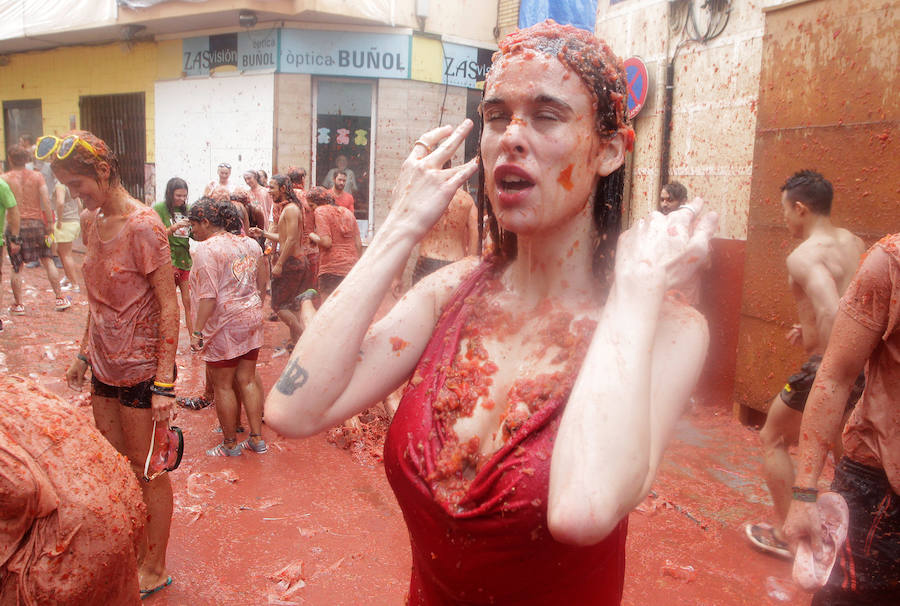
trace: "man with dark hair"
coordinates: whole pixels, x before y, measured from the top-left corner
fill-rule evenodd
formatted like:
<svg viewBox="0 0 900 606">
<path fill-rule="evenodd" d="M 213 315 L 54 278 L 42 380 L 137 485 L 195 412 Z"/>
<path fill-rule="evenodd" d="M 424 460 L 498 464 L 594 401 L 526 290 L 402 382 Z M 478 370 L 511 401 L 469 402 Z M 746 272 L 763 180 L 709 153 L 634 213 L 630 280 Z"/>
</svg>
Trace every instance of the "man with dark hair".
<svg viewBox="0 0 900 606">
<path fill-rule="evenodd" d="M 252 227 L 249 232 L 252 237 L 264 237 L 279 244 L 278 260 L 273 263 L 271 274 L 271 307 L 278 317 L 290 330 L 290 341 L 287 348 L 292 348 L 302 333 L 302 326 L 296 313 L 294 300 L 299 293 L 302 286 L 308 281 L 309 263 L 303 251 L 302 240 L 304 229 L 304 219 L 300 201 L 295 194 L 290 179 L 284 175 L 274 175 L 269 182 L 269 190 L 275 205 L 283 204 L 275 232 Z"/>
<path fill-rule="evenodd" d="M 680 207 L 687 202 L 688 195 L 687 190 L 680 182 L 672 181 L 663 186 L 660 195 L 660 200 L 659 209 L 661 213 L 666 215 Z"/>
<path fill-rule="evenodd" d="M 10 260 L 13 266 L 12 287 L 15 304 L 9 310 L 14 315 L 24 315 L 26 311 L 21 299 L 22 281 L 20 272 L 25 262 L 38 261 L 44 266 L 48 280 L 55 294 L 55 309 L 62 312 L 71 306 L 71 302 L 61 291 L 58 271 L 52 261 L 49 236 L 53 234 L 53 213 L 50 205 L 49 192 L 41 174 L 25 167 L 30 155 L 27 149 L 19 145 L 13 145 L 8 149 L 7 157 L 10 167 L 9 171 L 0 176 L 9 186 L 17 202 L 21 219 L 20 236 L 20 250 L 14 254 L 9 250 Z"/>
<path fill-rule="evenodd" d="M 789 281 L 797 306 L 799 320 L 785 336 L 792 345 L 802 345 L 809 358 L 797 374 L 792 375 L 770 404 L 765 424 L 760 433 L 763 448 L 765 477 L 773 499 L 778 525 L 747 524 L 745 530 L 750 542 L 764 551 L 790 558 L 791 553 L 781 531 L 791 500 L 791 490 L 795 474 L 788 448 L 797 442 L 805 404 L 831 333 L 841 296 L 846 290 L 857 268 L 864 246 L 862 240 L 847 230 L 833 225 L 830 214 L 833 191 L 830 183 L 819 173 L 805 170 L 792 175 L 781 188 L 784 219 L 792 237 L 804 239 L 787 258 Z M 864 380 L 861 376 L 846 402 L 847 411 L 851 410 L 862 392 Z"/>
<path fill-rule="evenodd" d="M 334 196 L 336 205 L 347 209 L 354 214 L 354 199 L 353 195 L 345 190 L 347 183 L 347 173 L 343 170 L 337 170 L 334 175 L 334 183 L 331 192 Z"/>
<path fill-rule="evenodd" d="M 824 554 L 840 548 L 840 556 L 826 581 L 811 603 L 815 606 L 855 604 L 883 606 L 900 604 L 900 421 L 900 233 L 887 236 L 870 249 L 839 304 L 830 340 L 811 393 L 801 427 L 798 472 L 784 531 L 794 550 L 804 544 L 814 554 Z M 819 478 L 828 451 L 844 424 L 845 401 L 853 389 L 856 377 L 866 368 L 866 389 L 846 424 L 842 437 L 844 456 L 838 462 L 831 488 L 845 499 L 850 513 L 846 543 L 828 550 L 822 548 L 820 509 L 816 503 Z"/>
</svg>

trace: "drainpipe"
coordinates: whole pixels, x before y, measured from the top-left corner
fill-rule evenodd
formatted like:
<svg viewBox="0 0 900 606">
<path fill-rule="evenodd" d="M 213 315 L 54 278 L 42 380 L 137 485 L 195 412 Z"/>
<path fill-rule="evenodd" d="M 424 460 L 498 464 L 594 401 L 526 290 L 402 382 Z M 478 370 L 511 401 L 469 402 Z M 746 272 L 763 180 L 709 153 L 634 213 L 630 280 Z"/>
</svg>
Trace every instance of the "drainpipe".
<svg viewBox="0 0 900 606">
<path fill-rule="evenodd" d="M 671 138 L 671 131 L 673 108 L 674 86 L 675 60 L 677 56 L 677 50 L 675 55 L 666 65 L 664 97 L 664 108 L 661 138 L 660 164 L 659 177 L 659 189 L 669 181 L 669 169 Z"/>
</svg>

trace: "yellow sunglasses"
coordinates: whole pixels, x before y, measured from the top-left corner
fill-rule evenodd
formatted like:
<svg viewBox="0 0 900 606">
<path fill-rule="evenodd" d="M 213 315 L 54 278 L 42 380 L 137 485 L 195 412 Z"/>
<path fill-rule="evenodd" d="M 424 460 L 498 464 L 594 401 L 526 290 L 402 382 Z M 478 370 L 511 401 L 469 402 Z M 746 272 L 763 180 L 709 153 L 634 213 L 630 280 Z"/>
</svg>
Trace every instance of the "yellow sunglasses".
<svg viewBox="0 0 900 606">
<path fill-rule="evenodd" d="M 55 152 L 58 159 L 63 160 L 70 156 L 79 144 L 97 158 L 101 157 L 93 146 L 75 134 L 61 139 L 53 135 L 41 136 L 36 142 L 35 157 L 39 160 L 45 160 Z"/>
</svg>

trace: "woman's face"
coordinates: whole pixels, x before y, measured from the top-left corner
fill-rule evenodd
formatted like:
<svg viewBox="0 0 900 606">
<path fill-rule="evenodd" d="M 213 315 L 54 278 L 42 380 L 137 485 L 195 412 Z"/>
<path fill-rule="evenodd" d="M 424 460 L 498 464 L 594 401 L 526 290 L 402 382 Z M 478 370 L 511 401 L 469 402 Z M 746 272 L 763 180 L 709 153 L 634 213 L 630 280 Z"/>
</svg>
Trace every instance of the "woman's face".
<svg viewBox="0 0 900 606">
<path fill-rule="evenodd" d="M 531 51 L 525 51 L 504 58 L 494 67 L 488 80 L 482 108 L 484 123 L 481 139 L 481 152 L 485 175 L 485 188 L 500 226 L 517 234 L 537 233 L 559 226 L 584 210 L 602 170 L 599 164 L 604 146 L 595 130 L 592 97 L 580 78 L 556 59 Z"/>
<path fill-rule="evenodd" d="M 200 221 L 190 220 L 191 232 L 191 237 L 198 241 L 205 241 L 210 235 L 210 225 L 209 221 L 203 220 Z"/>
<path fill-rule="evenodd" d="M 243 174 L 243 178 L 245 182 L 248 186 L 252 188 L 258 184 L 257 178 L 254 173 L 247 172 Z"/>
<path fill-rule="evenodd" d="M 73 198 L 80 198 L 85 208 L 92 211 L 101 207 L 106 200 L 106 195 L 108 188 L 102 187 L 98 180 L 92 177 L 71 172 L 58 166 L 53 168 L 53 172 L 58 181 L 67 187 L 70 193 Z"/>
<path fill-rule="evenodd" d="M 188 190 L 184 188 L 178 188 L 173 191 L 173 195 L 174 205 L 177 207 L 182 207 L 186 205 L 188 194 Z"/>
</svg>

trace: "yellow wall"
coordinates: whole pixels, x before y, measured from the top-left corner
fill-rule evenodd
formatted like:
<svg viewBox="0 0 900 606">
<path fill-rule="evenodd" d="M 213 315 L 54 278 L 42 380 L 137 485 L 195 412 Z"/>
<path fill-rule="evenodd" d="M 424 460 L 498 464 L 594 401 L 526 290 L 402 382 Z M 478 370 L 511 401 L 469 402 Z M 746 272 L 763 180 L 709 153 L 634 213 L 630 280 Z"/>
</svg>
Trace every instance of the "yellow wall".
<svg viewBox="0 0 900 606">
<path fill-rule="evenodd" d="M 10 63 L 0 68 L 0 101 L 40 99 L 42 103 L 43 125 L 44 134 L 60 134 L 69 130 L 70 115 L 76 116 L 76 125 L 80 127 L 79 96 L 145 92 L 147 162 L 154 162 L 154 81 L 180 77 L 181 40 L 155 43 L 117 44 L 98 46 L 77 46 L 60 48 L 49 51 L 12 54 Z M 4 141 L 3 126 L 0 122 L 0 141 Z M 5 160 L 5 149 L 0 153 Z"/>
</svg>

